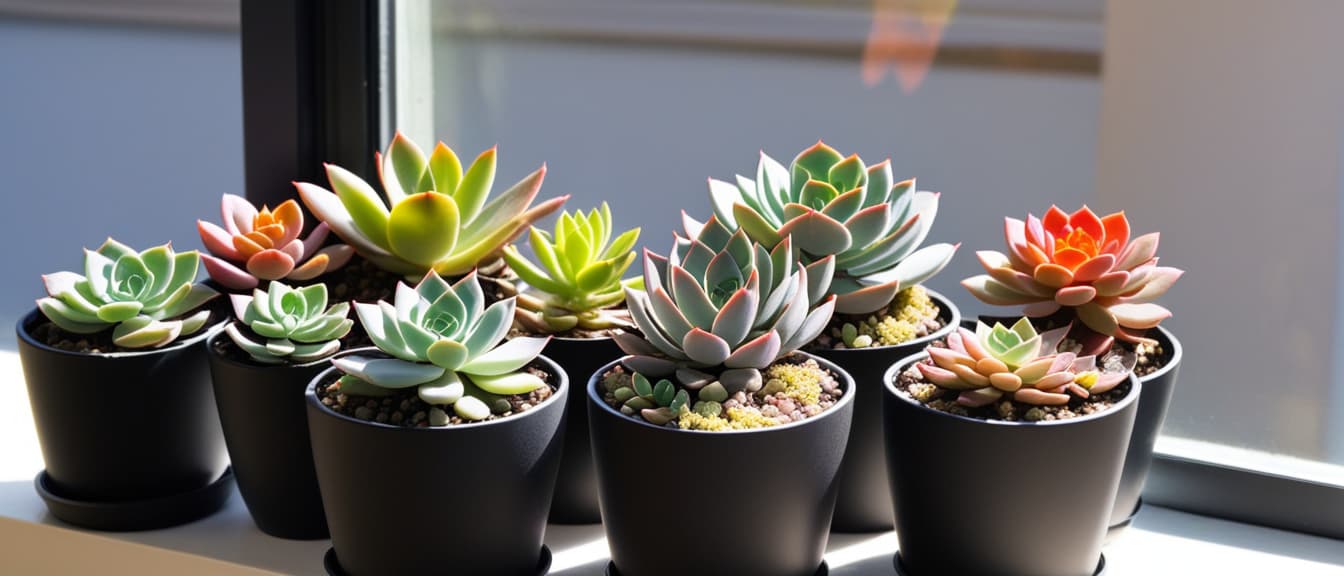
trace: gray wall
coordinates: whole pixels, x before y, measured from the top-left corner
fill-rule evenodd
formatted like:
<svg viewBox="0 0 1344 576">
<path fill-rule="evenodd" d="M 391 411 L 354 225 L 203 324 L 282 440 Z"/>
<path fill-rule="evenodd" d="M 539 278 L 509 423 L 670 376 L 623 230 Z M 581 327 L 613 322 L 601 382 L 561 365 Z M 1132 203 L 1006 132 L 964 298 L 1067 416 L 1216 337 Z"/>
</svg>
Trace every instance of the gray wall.
<svg viewBox="0 0 1344 576">
<path fill-rule="evenodd" d="M 897 178 L 917 176 L 921 188 L 943 192 L 939 215 L 929 241 L 964 242 L 956 260 L 928 285 L 954 298 L 970 314 L 983 309 L 956 282 L 978 270 L 974 250 L 1002 248 L 1002 217 L 1046 208 L 1052 202 L 1075 207 L 1092 194 L 1100 87 L 1097 77 L 1035 75 L 937 68 L 914 94 L 904 94 L 891 78 L 875 88 L 864 87 L 856 60 L 672 49 L 451 38 L 435 38 L 436 133 L 466 155 L 500 143 L 500 180 L 514 181 L 545 161 L 549 169 L 542 196 L 573 194 L 569 207 L 587 209 L 607 199 L 621 226 L 643 226 L 642 243 L 665 254 L 682 208 L 702 220 L 710 214 L 706 177 L 729 179 L 736 173 L 753 175 L 760 148 L 784 163 L 820 137 L 843 152 L 856 152 L 873 163 L 890 155 Z"/>
<path fill-rule="evenodd" d="M 6 207 L 0 210 L 0 237 L 7 248 L 5 281 L 0 283 L 0 343 L 13 342 L 11 325 L 43 294 L 39 274 L 82 266 L 82 247 L 95 248 L 109 235 L 140 249 L 170 241 L 180 250 L 200 247 L 194 224 L 197 218 L 218 219 L 218 197 L 225 192 L 242 193 L 241 81 L 238 32 L 228 32 L 0 19 L 0 170 Z"/>
</svg>

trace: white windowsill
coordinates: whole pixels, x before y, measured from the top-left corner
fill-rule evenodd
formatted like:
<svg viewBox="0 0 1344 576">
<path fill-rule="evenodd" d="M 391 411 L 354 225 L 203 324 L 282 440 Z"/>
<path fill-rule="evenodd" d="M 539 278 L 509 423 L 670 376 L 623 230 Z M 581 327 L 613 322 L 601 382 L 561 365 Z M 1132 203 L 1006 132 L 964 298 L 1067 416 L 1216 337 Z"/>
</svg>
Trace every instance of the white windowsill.
<svg viewBox="0 0 1344 576">
<path fill-rule="evenodd" d="M 92 533 L 66 528 L 48 515 L 31 482 L 42 465 L 18 358 L 12 350 L 0 352 L 0 430 L 5 439 L 0 464 L 0 518 L 0 541 L 6 542 L 6 554 L 0 554 L 0 574 L 66 574 L 113 567 L 112 573 L 161 574 L 324 574 L 320 559 L 330 544 L 326 541 L 291 542 L 266 536 L 254 527 L 241 500 L 235 493 L 224 510 L 208 518 L 172 529 L 133 533 Z M 1193 515 L 1158 507 L 1147 507 L 1132 527 L 1105 549 L 1110 576 L 1161 574 L 1291 574 L 1298 576 L 1344 574 L 1344 545 L 1339 541 Z M 584 526 L 551 526 L 545 539 L 555 555 L 551 574 L 567 576 L 600 575 L 606 562 L 607 548 L 600 525 Z M 827 555 L 832 574 L 839 576 L 892 575 L 891 558 L 897 547 L 894 533 L 832 536 Z"/>
</svg>

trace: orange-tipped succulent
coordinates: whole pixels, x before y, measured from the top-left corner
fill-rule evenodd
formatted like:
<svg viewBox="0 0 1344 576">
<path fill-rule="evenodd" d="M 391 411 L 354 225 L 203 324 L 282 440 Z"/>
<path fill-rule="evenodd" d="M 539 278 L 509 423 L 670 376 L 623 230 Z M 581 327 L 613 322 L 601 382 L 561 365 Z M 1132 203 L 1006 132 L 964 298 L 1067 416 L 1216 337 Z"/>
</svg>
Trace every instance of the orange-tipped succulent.
<svg viewBox="0 0 1344 576">
<path fill-rule="evenodd" d="M 321 223 L 303 240 L 298 239 L 303 227 L 303 214 L 296 200 L 287 200 L 272 210 L 265 206 L 259 211 L 245 199 L 237 195 L 225 194 L 222 200 L 222 219 L 224 227 L 198 220 L 198 231 L 210 255 L 201 255 L 204 265 L 211 278 L 225 288 L 242 291 L 254 289 L 263 281 L 287 279 L 293 281 L 309 280 L 345 265 L 353 254 L 353 249 L 346 245 L 321 246 L 328 235 L 328 224 Z"/>
<path fill-rule="evenodd" d="M 976 254 L 988 273 L 965 279 L 962 284 L 983 302 L 994 305 L 1023 306 L 1028 316 L 1048 316 L 1063 307 L 1071 309 L 1086 326 L 1097 333 L 1133 342 L 1147 342 L 1143 333 L 1171 315 L 1169 310 L 1153 302 L 1170 288 L 1184 272 L 1175 268 L 1159 266 L 1156 252 L 1160 236 L 1155 232 L 1130 239 L 1130 224 L 1122 211 L 1099 217 L 1085 206 L 1070 215 L 1053 205 L 1041 219 L 1029 214 L 1026 222 L 1013 218 L 1005 218 L 1006 255 L 995 251 L 981 251 Z"/>
</svg>

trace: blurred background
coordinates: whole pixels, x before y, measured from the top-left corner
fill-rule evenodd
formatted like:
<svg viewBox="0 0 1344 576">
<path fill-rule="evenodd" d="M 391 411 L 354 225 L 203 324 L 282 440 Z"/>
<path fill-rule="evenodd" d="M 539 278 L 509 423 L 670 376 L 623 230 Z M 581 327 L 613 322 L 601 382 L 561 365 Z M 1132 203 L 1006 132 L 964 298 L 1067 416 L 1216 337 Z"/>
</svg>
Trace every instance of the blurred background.
<svg viewBox="0 0 1344 576">
<path fill-rule="evenodd" d="M 873 163 L 890 156 L 897 177 L 917 177 L 921 188 L 944 193 L 930 242 L 962 242 L 957 259 L 927 285 L 953 298 L 967 315 L 989 311 L 957 284 L 979 270 L 973 251 L 1002 248 L 1002 218 L 1088 204 L 1100 213 L 1125 209 L 1136 232 L 1162 231 L 1161 262 L 1189 271 L 1161 302 L 1176 313 L 1166 324 L 1186 346 L 1181 380 L 1166 428 L 1168 436 L 1344 465 L 1344 378 L 1334 364 L 1341 337 L 1339 237 L 1344 80 L 1334 60 L 1344 44 L 1332 25 L 1344 19 L 1344 3 L 1328 0 L 684 0 L 420 0 L 398 4 L 396 71 L 396 125 L 423 145 L 440 138 L 467 157 L 498 143 L 502 186 L 547 163 L 544 196 L 571 194 L 569 209 L 587 209 L 606 199 L 621 224 L 643 226 L 642 244 L 665 252 L 682 210 L 701 218 L 710 214 L 705 179 L 752 173 L 761 150 L 784 162 L 818 139 Z M 79 267 L 82 247 L 96 247 L 108 234 L 139 248 L 170 241 L 178 248 L 199 248 L 195 219 L 217 219 L 221 193 L 244 193 L 243 79 L 238 0 L 0 0 L 0 169 L 7 206 L 0 213 L 7 268 L 0 290 L 0 318 L 11 327 L 41 293 L 40 273 Z M 15 336 L 6 328 L 0 346 L 12 349 Z"/>
</svg>

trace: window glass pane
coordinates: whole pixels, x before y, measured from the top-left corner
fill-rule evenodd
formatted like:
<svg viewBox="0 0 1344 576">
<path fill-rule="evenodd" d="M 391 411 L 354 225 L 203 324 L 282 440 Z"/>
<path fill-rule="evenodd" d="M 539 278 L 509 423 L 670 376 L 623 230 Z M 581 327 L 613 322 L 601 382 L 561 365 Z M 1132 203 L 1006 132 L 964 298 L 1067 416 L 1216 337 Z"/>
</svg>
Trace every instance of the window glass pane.
<svg viewBox="0 0 1344 576">
<path fill-rule="evenodd" d="M 1163 300 L 1176 314 L 1166 323 L 1187 345 L 1178 390 L 1167 423 L 1168 434 L 1311 459 L 1344 462 L 1344 449 L 1327 442 L 1344 434 L 1326 422 L 1344 420 L 1330 357 L 1335 325 L 1334 264 L 1316 269 L 1300 249 L 1290 264 L 1267 252 L 1250 261 L 1223 249 L 1225 238 L 1276 236 L 1293 218 L 1274 211 L 1275 229 L 1256 228 L 1256 220 L 1218 222 L 1209 207 L 1219 192 L 1192 186 L 1182 190 L 1189 212 L 1172 218 L 1166 191 L 1128 192 L 1116 183 L 1126 176 L 1142 189 L 1142 173 L 1100 173 L 1117 169 L 1099 147 L 1129 129 L 1125 114 L 1104 115 L 1103 38 L 1130 33 L 1127 45 L 1144 41 L 1141 26 L 1115 26 L 1103 0 L 707 0 L 626 2 L 617 0 L 437 0 L 399 14 L 398 117 L 417 139 L 441 138 L 466 155 L 500 144 L 499 184 L 514 182 L 544 162 L 550 166 L 542 196 L 572 195 L 568 207 L 586 209 L 607 200 L 621 225 L 644 227 L 642 243 L 659 252 L 667 250 L 683 209 L 699 219 L 711 214 L 705 179 L 754 174 L 759 149 L 784 162 L 818 139 L 871 162 L 890 157 L 897 178 L 918 177 L 920 188 L 942 192 L 939 217 L 927 242 L 962 242 L 954 263 L 926 285 L 955 299 L 965 315 L 1005 311 L 980 304 L 957 283 L 981 271 L 975 250 L 1003 250 L 1003 217 L 1042 213 L 1053 203 L 1070 210 L 1086 203 L 1102 213 L 1127 209 L 1136 233 L 1163 232 L 1162 263 L 1191 271 Z M 1236 309 L 1257 306 L 1283 340 L 1279 353 L 1248 373 L 1227 367 L 1231 358 L 1253 357 L 1262 328 L 1234 322 Z M 1321 295 L 1310 332 L 1295 331 L 1292 313 L 1271 303 L 1274 287 L 1304 282 L 1309 276 Z M 1334 242 L 1338 179 L 1326 211 L 1313 220 L 1325 242 Z M 1109 111 L 1136 95 L 1123 86 L 1107 92 Z M 1264 186 L 1238 191 L 1240 201 L 1266 202 Z M 1220 136 L 1208 130 L 1186 134 L 1193 149 Z M 1134 87 L 1161 109 L 1159 88 Z M 1166 49 L 1198 51 L 1199 44 L 1189 38 Z M 1337 155 L 1320 164 L 1337 178 Z M 1275 30 L 1281 39 L 1294 36 L 1293 23 Z M 1322 258 L 1338 259 L 1332 243 Z M 1210 165 L 1192 170 L 1236 169 Z"/>
</svg>

